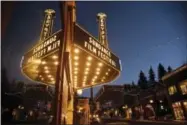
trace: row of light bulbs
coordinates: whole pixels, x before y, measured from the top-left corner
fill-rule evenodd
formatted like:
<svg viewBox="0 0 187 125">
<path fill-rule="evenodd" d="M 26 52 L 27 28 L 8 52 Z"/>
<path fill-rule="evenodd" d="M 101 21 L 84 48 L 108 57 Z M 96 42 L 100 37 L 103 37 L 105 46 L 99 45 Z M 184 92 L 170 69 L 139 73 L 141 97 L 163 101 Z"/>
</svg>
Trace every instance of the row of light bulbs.
<svg viewBox="0 0 187 125">
<path fill-rule="evenodd" d="M 44 70 L 45 75 L 46 73 L 48 80 L 49 78 L 54 85 L 55 81 L 55 80 L 50 73 L 49 68 L 50 67 L 46 66 L 47 62 L 45 61 L 43 61 L 39 60 L 41 61 L 38 60 L 37 62 L 42 64 L 43 65 L 45 66 L 43 68 Z M 56 60 L 54 61 L 54 65 L 58 65 L 58 61 L 55 59 L 58 59 L 58 56 L 56 55 L 54 55 L 53 54 L 52 59 Z M 43 82 L 44 80 L 44 79 L 41 74 L 39 77 Z"/>
<path fill-rule="evenodd" d="M 77 80 L 79 78 L 77 77 L 78 71 L 79 70 L 78 67 L 79 63 L 78 62 L 79 58 L 78 53 L 80 52 L 78 48 L 75 48 L 74 51 L 75 55 L 74 58 L 74 83 L 76 88 L 77 84 Z M 90 56 L 87 57 L 86 67 L 84 71 L 84 77 L 82 82 L 83 84 L 84 87 L 87 80 L 87 76 L 89 73 L 92 59 L 94 59 Z M 101 68 L 103 65 L 104 64 L 100 62 L 99 64 L 98 62 L 98 67 L 96 69 L 95 75 L 92 80 L 91 85 L 92 83 L 93 85 L 98 78 L 99 73 L 100 75 Z M 103 82 L 104 82 L 106 78 L 105 76 L 100 80 Z M 110 69 L 108 69 L 108 70 L 109 71 L 104 74 L 109 75 Z"/>
</svg>

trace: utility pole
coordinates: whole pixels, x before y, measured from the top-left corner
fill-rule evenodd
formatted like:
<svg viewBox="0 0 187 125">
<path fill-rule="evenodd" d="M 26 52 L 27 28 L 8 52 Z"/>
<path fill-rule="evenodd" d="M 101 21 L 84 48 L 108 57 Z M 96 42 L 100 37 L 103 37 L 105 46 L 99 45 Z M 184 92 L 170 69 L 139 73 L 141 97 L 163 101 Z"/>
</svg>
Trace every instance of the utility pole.
<svg viewBox="0 0 187 125">
<path fill-rule="evenodd" d="M 71 64 L 69 57 L 71 51 L 71 47 L 73 40 L 74 27 L 75 17 L 75 10 L 74 12 L 75 6 L 75 1 L 62 1 L 60 2 L 61 18 L 61 22 L 62 30 L 63 30 L 61 39 L 62 43 L 59 49 L 59 64 L 57 70 L 55 88 L 55 100 L 54 115 L 54 119 L 53 124 L 56 125 L 66 124 L 66 121 L 65 121 L 67 117 L 66 114 L 63 114 L 67 111 L 67 107 L 64 107 L 63 105 L 68 102 L 65 102 L 64 95 L 65 95 L 63 89 L 64 91 L 64 84 L 68 84 L 66 80 L 64 80 L 65 75 L 66 76 L 70 76 L 71 79 L 71 75 L 70 72 L 64 71 L 66 70 L 65 65 L 67 62 L 70 63 L 69 66 L 71 66 Z M 69 82 L 72 83 L 72 81 Z M 63 120 L 63 124 L 62 122 Z"/>
</svg>

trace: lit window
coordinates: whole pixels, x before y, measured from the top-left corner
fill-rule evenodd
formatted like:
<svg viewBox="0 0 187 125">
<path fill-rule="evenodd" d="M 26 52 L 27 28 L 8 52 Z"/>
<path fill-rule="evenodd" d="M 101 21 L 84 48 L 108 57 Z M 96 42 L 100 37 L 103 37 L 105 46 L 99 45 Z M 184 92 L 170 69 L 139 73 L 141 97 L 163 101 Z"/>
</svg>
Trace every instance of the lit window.
<svg viewBox="0 0 187 125">
<path fill-rule="evenodd" d="M 185 82 L 180 85 L 181 91 L 183 95 L 187 94 L 187 81 Z"/>
<path fill-rule="evenodd" d="M 177 91 L 175 86 L 171 86 L 168 88 L 169 94 L 170 95 L 172 95 L 176 93 Z"/>
</svg>

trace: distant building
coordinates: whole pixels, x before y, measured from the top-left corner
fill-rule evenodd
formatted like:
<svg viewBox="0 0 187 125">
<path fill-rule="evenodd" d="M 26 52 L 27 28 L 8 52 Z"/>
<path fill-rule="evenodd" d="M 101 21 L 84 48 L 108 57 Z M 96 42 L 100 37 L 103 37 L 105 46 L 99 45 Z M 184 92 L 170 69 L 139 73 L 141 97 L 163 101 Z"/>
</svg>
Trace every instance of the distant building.
<svg viewBox="0 0 187 125">
<path fill-rule="evenodd" d="M 137 87 L 137 88 L 131 91 L 124 93 L 124 104 L 128 110 L 133 110 L 134 114 L 133 114 L 136 119 L 138 119 L 142 116 L 145 119 L 156 118 L 156 116 L 160 116 L 164 115 L 168 113 L 169 108 L 168 104 L 166 87 L 161 83 L 155 82 L 155 83 L 151 85 L 148 89 L 143 90 Z M 136 112 L 138 113 L 135 113 Z"/>
<path fill-rule="evenodd" d="M 116 110 L 120 109 L 119 108 L 123 106 L 125 102 L 129 102 L 130 101 L 126 98 L 124 98 L 124 92 L 128 92 L 131 91 L 137 87 L 135 85 L 125 84 L 123 85 L 106 85 L 102 86 L 102 87 L 98 92 L 95 97 L 94 100 L 97 104 L 98 109 L 104 113 L 106 111 L 111 110 L 111 112 L 120 112 Z M 113 114 L 117 114 L 119 113 L 115 113 Z"/>
<path fill-rule="evenodd" d="M 172 108 L 173 112 L 173 114 L 176 120 L 182 120 L 187 119 L 187 65 L 183 65 L 170 73 L 167 74 L 162 78 L 163 82 L 167 87 L 169 98 L 169 103 Z"/>
<path fill-rule="evenodd" d="M 77 111 L 73 114 L 75 115 L 74 118 L 74 123 L 79 124 L 77 125 L 82 124 L 80 125 L 85 124 L 89 124 L 90 122 L 90 111 L 89 98 L 85 97 L 76 97 L 75 104 L 75 111 Z"/>
<path fill-rule="evenodd" d="M 29 109 L 29 108 L 33 108 L 46 109 L 49 102 L 50 102 L 50 106 L 53 98 L 53 96 L 54 96 L 52 91 L 51 88 L 43 84 L 26 84 L 25 88 L 25 92 L 22 94 L 23 96 L 24 103 L 25 107 Z"/>
<path fill-rule="evenodd" d="M 101 107 L 101 108 L 116 107 L 123 105 L 123 98 L 124 86 L 122 85 L 104 85 L 98 92 L 94 98 L 95 103 L 96 102 L 100 102 L 99 103 Z"/>
</svg>

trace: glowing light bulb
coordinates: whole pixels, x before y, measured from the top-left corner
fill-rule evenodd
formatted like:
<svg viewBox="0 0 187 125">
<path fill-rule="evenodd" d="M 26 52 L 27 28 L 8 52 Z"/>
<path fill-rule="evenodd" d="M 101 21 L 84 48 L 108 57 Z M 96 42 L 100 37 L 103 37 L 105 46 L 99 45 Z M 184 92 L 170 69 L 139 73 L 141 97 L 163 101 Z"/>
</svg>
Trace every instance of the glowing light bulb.
<svg viewBox="0 0 187 125">
<path fill-rule="evenodd" d="M 102 63 L 98 63 L 99 66 L 101 67 L 103 64 Z"/>
<path fill-rule="evenodd" d="M 75 55 L 74 60 L 78 60 L 79 58 L 80 57 L 76 56 Z"/>
<path fill-rule="evenodd" d="M 90 62 L 92 59 L 92 57 L 90 56 L 87 58 Z"/>
<path fill-rule="evenodd" d="M 74 51 L 75 53 L 79 53 L 79 49 L 76 48 Z"/>
<path fill-rule="evenodd" d="M 55 61 L 54 64 L 57 65 L 59 64 L 58 61 Z"/>
<path fill-rule="evenodd" d="M 46 65 L 46 61 L 42 61 L 43 66 L 45 63 Z"/>
<path fill-rule="evenodd" d="M 57 59 L 59 57 L 55 55 L 52 56 L 53 59 Z"/>
</svg>

